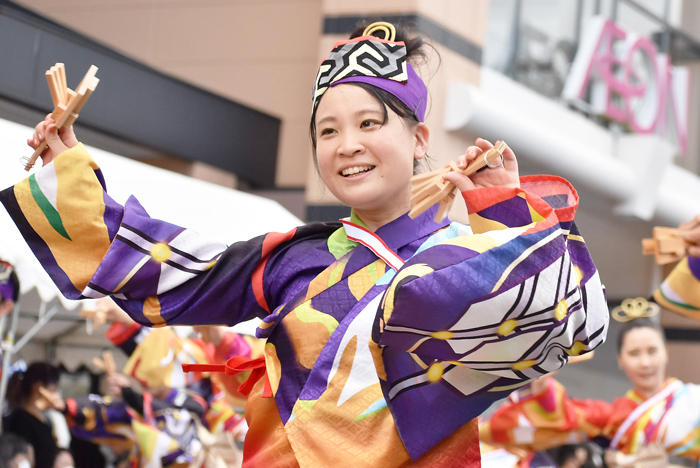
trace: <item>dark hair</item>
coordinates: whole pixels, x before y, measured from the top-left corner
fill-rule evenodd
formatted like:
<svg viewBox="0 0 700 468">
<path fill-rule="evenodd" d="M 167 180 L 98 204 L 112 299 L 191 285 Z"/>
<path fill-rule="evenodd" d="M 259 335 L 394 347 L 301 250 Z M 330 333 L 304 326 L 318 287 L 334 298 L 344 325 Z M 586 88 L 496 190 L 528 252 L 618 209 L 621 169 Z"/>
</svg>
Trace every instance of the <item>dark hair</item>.
<svg viewBox="0 0 700 468">
<path fill-rule="evenodd" d="M 419 121 L 414 111 L 392 94 L 384 90 L 362 82 L 348 82 L 348 84 L 360 87 L 366 91 L 382 105 L 383 113 L 382 126 L 388 122 L 388 112 L 387 107 L 412 125 L 417 125 Z M 416 32 L 414 28 L 406 25 L 396 24 L 396 41 L 402 41 L 406 44 L 407 59 L 413 63 L 423 62 L 427 61 L 427 47 L 431 47 L 437 52 L 425 39 Z M 314 160 L 317 166 L 317 132 L 315 121 L 316 107 L 312 112 L 309 129 L 312 145 L 312 149 Z M 359 23 L 349 37 L 351 39 L 361 36 L 367 26 L 382 19 L 368 19 Z M 378 31 L 373 35 L 379 35 Z"/>
<path fill-rule="evenodd" d="M 25 372 L 15 372 L 10 378 L 7 391 L 7 400 L 10 407 L 14 409 L 22 405 L 31 394 L 33 388 L 37 383 L 46 386 L 58 383 L 60 375 L 59 369 L 48 363 L 42 362 L 35 362 L 30 365 Z"/>
<path fill-rule="evenodd" d="M 26 440 L 12 433 L 3 433 L 0 437 L 0 468 L 10 467 L 10 463 L 17 455 L 22 454 L 29 455 L 30 445 Z"/>
<path fill-rule="evenodd" d="M 648 318 L 643 317 L 639 318 L 636 318 L 627 322 L 623 322 L 618 332 L 617 351 L 620 355 L 625 336 L 631 331 L 638 328 L 650 328 L 657 332 L 664 341 L 664 334 L 658 325 Z"/>
<path fill-rule="evenodd" d="M 547 454 L 557 466 L 563 466 L 570 458 L 577 458 L 577 453 L 581 448 L 586 452 L 586 458 L 580 467 L 585 468 L 594 468 L 604 466 L 603 461 L 603 451 L 599 446 L 592 442 L 586 442 L 581 444 L 569 444 L 545 450 Z"/>
</svg>

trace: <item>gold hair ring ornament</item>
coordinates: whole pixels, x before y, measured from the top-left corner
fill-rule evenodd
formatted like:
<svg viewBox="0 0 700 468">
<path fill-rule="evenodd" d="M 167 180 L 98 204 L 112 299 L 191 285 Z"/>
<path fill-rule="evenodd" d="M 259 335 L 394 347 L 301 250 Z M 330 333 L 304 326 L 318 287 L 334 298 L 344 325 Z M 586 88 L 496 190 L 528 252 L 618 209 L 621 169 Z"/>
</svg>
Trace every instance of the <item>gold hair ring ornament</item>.
<svg viewBox="0 0 700 468">
<path fill-rule="evenodd" d="M 362 35 L 364 36 L 373 35 L 374 32 L 380 31 L 384 32 L 384 40 L 394 42 L 396 37 L 396 30 L 393 24 L 386 22 L 375 22 L 366 27 Z"/>
<path fill-rule="evenodd" d="M 411 180 L 412 185 L 411 210 L 408 217 L 414 219 L 437 203 L 441 204 L 434 220 L 438 223 L 445 218 L 455 198 L 456 187 L 454 183 L 443 179 L 444 174 L 454 171 L 469 176 L 484 168 L 496 168 L 504 164 L 504 152 L 507 148 L 506 142 L 500 141 L 493 147 L 483 153 L 483 157 L 479 157 L 471 161 L 466 168 L 460 169 L 453 160 L 441 169 L 427 173 L 413 176 Z"/>
<path fill-rule="evenodd" d="M 622 301 L 620 305 L 612 310 L 611 314 L 614 319 L 619 322 L 627 322 L 637 318 L 649 318 L 658 314 L 660 310 L 660 306 L 655 303 L 649 303 L 644 297 L 638 297 L 636 298 L 629 298 Z"/>
</svg>

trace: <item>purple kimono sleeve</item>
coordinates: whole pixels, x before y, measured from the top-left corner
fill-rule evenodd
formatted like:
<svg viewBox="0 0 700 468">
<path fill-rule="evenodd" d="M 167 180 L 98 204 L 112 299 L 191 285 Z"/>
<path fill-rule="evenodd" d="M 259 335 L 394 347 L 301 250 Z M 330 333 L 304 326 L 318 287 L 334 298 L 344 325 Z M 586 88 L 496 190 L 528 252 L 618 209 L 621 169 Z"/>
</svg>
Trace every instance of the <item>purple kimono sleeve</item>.
<svg viewBox="0 0 700 468">
<path fill-rule="evenodd" d="M 521 189 L 480 189 L 466 195 L 473 225 L 500 227 L 491 231 L 450 239 L 417 254 L 401 268 L 387 290 L 382 309 L 383 333 L 379 342 L 380 346 L 390 346 L 431 359 L 454 362 L 458 365 L 504 377 L 527 380 L 555 370 L 565 364 L 568 356 L 590 351 L 604 341 L 608 313 L 603 291 L 595 267 L 572 220 L 578 200 L 572 187 L 560 179 L 539 177 L 535 184 L 546 197 L 541 197 Z"/>
<path fill-rule="evenodd" d="M 404 444 L 414 460 L 487 409 L 492 404 L 528 381 L 564 366 L 570 356 L 587 352 L 603 342 L 607 331 L 608 313 L 602 286 L 584 243 L 573 222 L 577 200 L 573 187 L 559 178 L 523 179 L 522 188 L 488 188 L 473 190 L 465 195 L 474 234 L 450 238 L 419 252 L 400 269 L 387 288 L 378 312 L 375 340 L 383 348 L 383 362 L 386 378 L 381 381 L 384 395 Z"/>
</svg>

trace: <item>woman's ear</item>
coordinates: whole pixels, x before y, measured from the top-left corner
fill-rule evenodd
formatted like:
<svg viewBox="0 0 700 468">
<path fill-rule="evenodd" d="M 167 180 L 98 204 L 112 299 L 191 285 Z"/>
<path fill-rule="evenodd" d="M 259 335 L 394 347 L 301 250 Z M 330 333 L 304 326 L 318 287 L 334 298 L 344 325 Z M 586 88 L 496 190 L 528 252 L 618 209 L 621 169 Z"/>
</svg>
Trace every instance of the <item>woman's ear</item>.
<svg viewBox="0 0 700 468">
<path fill-rule="evenodd" d="M 414 159 L 420 160 L 427 154 L 429 143 L 430 132 L 428 126 L 424 123 L 420 122 L 416 127 L 414 131 L 416 139 L 415 149 L 414 150 Z"/>
</svg>

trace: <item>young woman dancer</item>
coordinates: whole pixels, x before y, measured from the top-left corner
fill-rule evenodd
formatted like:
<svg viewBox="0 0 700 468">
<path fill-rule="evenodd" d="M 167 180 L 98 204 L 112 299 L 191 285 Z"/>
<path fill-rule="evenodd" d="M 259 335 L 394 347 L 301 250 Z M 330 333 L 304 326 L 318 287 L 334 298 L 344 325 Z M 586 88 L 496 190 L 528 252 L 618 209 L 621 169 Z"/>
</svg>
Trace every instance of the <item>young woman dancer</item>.
<svg viewBox="0 0 700 468">
<path fill-rule="evenodd" d="M 305 225 L 286 233 L 272 233 L 228 247 L 208 242 L 190 230 L 151 218 L 133 196 L 122 208 L 107 195 L 100 169 L 69 129 L 58 136 L 51 120 L 38 124 L 31 146 L 46 138 L 49 144 L 44 168 L 0 196 L 44 266 L 68 298 L 111 296 L 140 324 L 155 326 L 186 324 L 234 324 L 256 316 L 264 319 L 257 334 L 267 340 L 264 362 L 253 362 L 265 375 L 252 386 L 245 413 L 250 427 L 244 446 L 244 466 L 285 467 L 324 467 L 479 466 L 477 416 L 492 403 L 528 381 L 563 366 L 569 356 L 589 351 L 604 340 L 608 315 L 598 274 L 573 220 L 578 201 L 576 191 L 563 179 L 549 176 L 519 177 L 515 154 L 507 149 L 502 166 L 467 177 L 457 173 L 444 176 L 461 190 L 470 212 L 471 228 L 448 221 L 434 222 L 437 205 L 415 219 L 408 218 L 414 163 L 427 155 L 430 133 L 424 121 L 428 90 L 409 62 L 421 55 L 423 40 L 382 22 L 357 31 L 350 40 L 338 42 L 320 67 L 313 89 L 311 136 L 321 177 L 331 192 L 352 208 L 352 216 L 339 223 Z M 457 162 L 462 167 L 493 146 L 481 138 Z"/>
<path fill-rule="evenodd" d="M 518 391 L 510 396 L 510 402 L 505 404 L 487 421 L 480 426 L 480 434 L 483 441 L 501 446 L 537 451 L 584 439 L 600 437 L 608 441 L 610 449 L 625 455 L 637 455 L 652 444 L 658 444 L 672 457 L 681 457 L 691 464 L 675 461 L 686 466 L 697 466 L 700 456 L 700 386 L 684 383 L 674 378 L 666 378 L 667 354 L 662 332 L 649 318 L 637 318 L 623 324 L 618 336 L 618 363 L 632 384 L 632 389 L 611 404 L 604 401 L 569 398 L 563 386 L 550 377 L 544 377 L 535 382 L 528 391 Z M 606 457 L 609 465 L 634 466 L 634 459 L 614 455 Z"/>
</svg>

